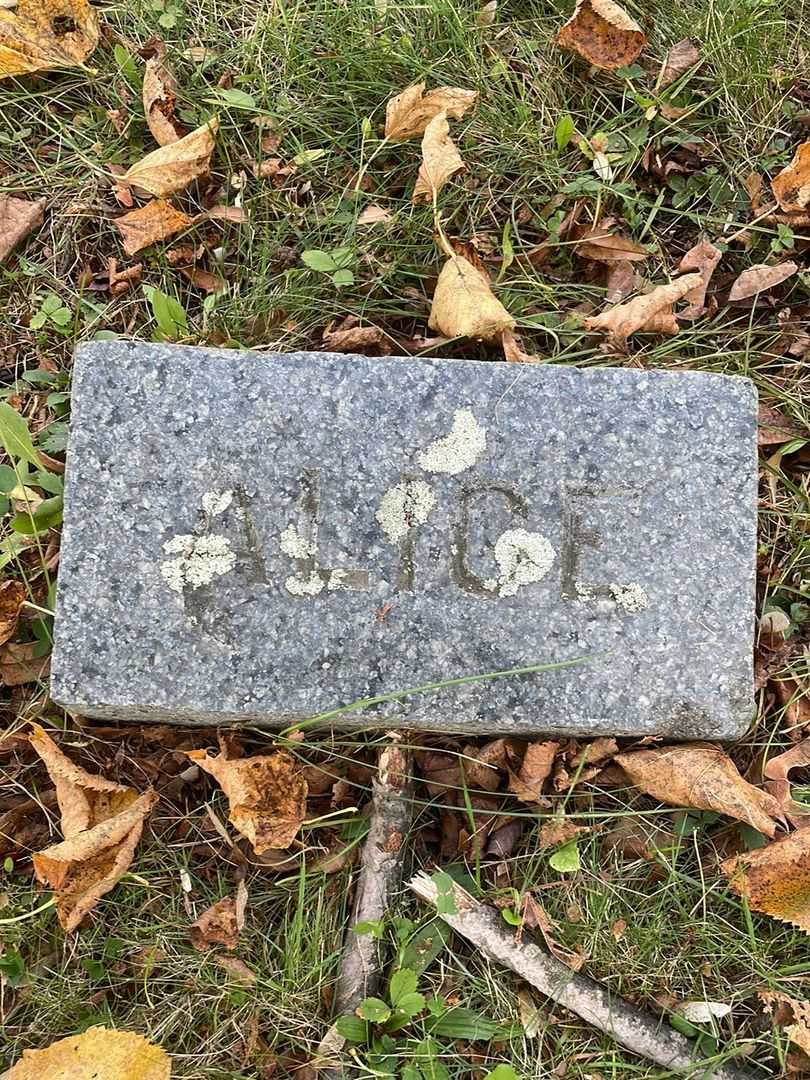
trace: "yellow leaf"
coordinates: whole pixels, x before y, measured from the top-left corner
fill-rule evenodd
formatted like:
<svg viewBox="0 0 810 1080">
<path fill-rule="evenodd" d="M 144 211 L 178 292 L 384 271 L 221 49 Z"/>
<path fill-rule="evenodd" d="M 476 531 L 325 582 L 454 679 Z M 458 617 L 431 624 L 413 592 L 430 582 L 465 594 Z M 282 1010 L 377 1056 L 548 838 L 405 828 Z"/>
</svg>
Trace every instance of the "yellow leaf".
<svg viewBox="0 0 810 1080">
<path fill-rule="evenodd" d="M 772 190 L 781 209 L 788 212 L 806 210 L 810 204 L 810 141 L 806 141 L 799 146 L 791 163 L 777 174 L 772 181 Z"/>
<path fill-rule="evenodd" d="M 306 812 L 307 783 L 293 757 L 282 750 L 272 754 L 230 760 L 222 754 L 212 757 L 204 750 L 187 751 L 188 757 L 217 780 L 229 800 L 229 819 L 236 829 L 250 841 L 257 855 L 271 849 L 282 849 L 289 846 L 297 834 Z"/>
<path fill-rule="evenodd" d="M 465 163 L 449 136 L 449 126 L 446 112 L 442 111 L 432 119 L 425 130 L 422 142 L 422 160 L 412 198 L 413 203 L 434 201 L 438 193 L 450 178 L 465 167 Z"/>
<path fill-rule="evenodd" d="M 722 870 L 730 879 L 729 885 L 740 895 L 746 897 L 751 908 L 798 927 L 806 933 L 810 933 L 810 830 L 803 827 L 763 847 L 726 860 L 722 864 Z"/>
<path fill-rule="evenodd" d="M 58 1040 L 43 1050 L 25 1050 L 22 1057 L 7 1074 L 7 1080 L 88 1080 L 91 1076 L 95 1080 L 169 1080 L 171 1073 L 171 1061 L 165 1051 L 132 1032 L 110 1030 L 95 1025 L 79 1035 Z"/>
<path fill-rule="evenodd" d="M 676 334 L 679 328 L 673 312 L 673 303 L 703 284 L 703 275 L 699 273 L 689 273 L 670 283 L 658 286 L 648 293 L 613 307 L 601 314 L 584 320 L 583 325 L 586 330 L 606 331 L 615 344 L 623 345 L 629 335 L 638 332 Z"/>
<path fill-rule="evenodd" d="M 646 43 L 646 37 L 640 26 L 613 0 L 579 0 L 573 16 L 561 29 L 556 38 L 556 43 L 562 48 L 577 52 L 593 65 L 604 70 L 613 70 L 631 64 L 638 56 Z"/>
<path fill-rule="evenodd" d="M 55 743 L 40 725 L 32 724 L 33 731 L 28 741 L 43 761 L 54 784 L 61 817 L 61 826 L 64 837 L 69 839 L 113 816 L 134 802 L 137 796 L 134 789 L 89 773 L 66 757 Z"/>
<path fill-rule="evenodd" d="M 429 327 L 448 337 L 469 337 L 488 341 L 498 339 L 503 331 L 514 329 L 515 321 L 493 294 L 485 274 L 462 256 L 452 255 L 446 262 L 438 278 L 429 319 Z"/>
<path fill-rule="evenodd" d="M 38 881 L 45 881 L 54 889 L 60 923 L 67 932 L 74 930 L 102 896 L 111 891 L 130 866 L 143 829 L 145 819 L 158 799 L 156 792 L 147 791 L 119 813 L 99 824 L 33 855 L 33 863 Z"/>
<path fill-rule="evenodd" d="M 0 79 L 49 69 L 81 65 L 99 43 L 99 28 L 95 13 L 86 0 L 19 0 L 13 10 L 0 6 Z"/>
<path fill-rule="evenodd" d="M 176 85 L 175 80 L 165 63 L 162 55 L 156 55 L 146 61 L 142 91 L 143 108 L 148 126 L 157 143 L 162 147 L 178 141 L 184 134 L 174 116 L 176 93 Z"/>
<path fill-rule="evenodd" d="M 385 138 L 390 141 L 409 139 L 423 134 L 429 122 L 441 112 L 455 119 L 461 119 L 467 110 L 471 108 L 477 98 L 477 92 L 456 87 L 440 87 L 425 94 L 425 83 L 418 83 L 409 87 L 400 94 L 389 100 L 386 109 Z"/>
<path fill-rule="evenodd" d="M 75 929 L 100 898 L 112 889 L 129 867 L 142 832 L 144 820 L 157 800 L 157 795 L 150 790 L 139 796 L 134 789 L 89 773 L 66 757 L 42 728 L 34 723 L 29 741 L 43 761 L 55 786 L 65 840 L 33 855 L 33 862 L 37 880 L 46 882 L 54 889 L 60 922 L 67 931 Z"/>
<path fill-rule="evenodd" d="M 114 220 L 114 224 L 121 234 L 124 250 L 130 255 L 190 226 L 193 222 L 187 215 L 162 199 L 153 199 L 144 206 L 129 212 Z"/>
<path fill-rule="evenodd" d="M 614 759 L 626 774 L 631 783 L 656 799 L 668 805 L 714 811 L 747 823 L 760 832 L 773 838 L 776 828 L 774 818 L 779 816 L 779 804 L 770 794 L 748 783 L 739 773 L 731 760 L 722 751 L 709 747 L 684 745 L 679 747 L 665 747 L 619 754 Z"/>
<path fill-rule="evenodd" d="M 186 188 L 196 179 L 207 172 L 214 147 L 214 138 L 218 129 L 218 121 L 215 117 L 181 139 L 152 152 L 129 169 L 122 179 L 127 183 L 143 189 L 159 197 L 165 197 Z"/>
</svg>

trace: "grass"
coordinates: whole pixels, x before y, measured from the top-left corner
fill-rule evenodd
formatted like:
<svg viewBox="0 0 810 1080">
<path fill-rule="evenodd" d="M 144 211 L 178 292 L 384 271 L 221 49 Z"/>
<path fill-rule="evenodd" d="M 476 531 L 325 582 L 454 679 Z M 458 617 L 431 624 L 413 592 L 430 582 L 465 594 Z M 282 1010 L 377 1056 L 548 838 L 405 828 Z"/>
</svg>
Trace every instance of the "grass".
<svg viewBox="0 0 810 1080">
<path fill-rule="evenodd" d="M 522 255 L 548 238 L 560 216 L 582 199 L 584 220 L 611 213 L 652 253 L 643 270 L 649 281 L 664 281 L 700 234 L 725 241 L 752 218 L 743 182 L 752 171 L 771 177 L 805 136 L 809 87 L 802 74 L 810 15 L 806 4 L 772 0 L 725 0 L 628 6 L 648 31 L 650 68 L 684 35 L 699 42 L 705 64 L 666 93 L 665 100 L 690 109 L 682 120 L 645 119 L 654 77 L 595 74 L 550 44 L 570 5 L 539 0 L 501 1 L 493 27 L 479 28 L 473 0 L 392 3 L 388 0 L 274 0 L 269 4 L 134 2 L 103 7 L 106 37 L 91 61 L 96 73 L 67 72 L 0 83 L 0 192 L 47 196 L 47 223 L 0 272 L 0 359 L 7 388 L 37 429 L 59 422 L 66 407 L 21 378 L 36 369 L 67 376 L 75 343 L 102 333 L 153 337 L 154 314 L 139 286 L 117 297 L 91 288 L 110 260 L 143 264 L 142 281 L 177 299 L 187 314 L 189 342 L 283 350 L 318 347 L 325 327 L 350 315 L 385 330 L 395 351 L 498 359 L 495 348 L 466 342 L 424 349 L 431 292 L 441 263 L 430 207 L 412 207 L 409 198 L 419 161 L 419 141 L 385 148 L 371 161 L 359 197 L 353 195 L 357 172 L 377 150 L 385 100 L 417 79 L 478 89 L 479 105 L 452 131 L 469 168 L 439 196 L 444 231 L 470 241 L 490 263 L 498 296 L 517 319 L 527 350 L 556 363 L 604 364 L 607 356 L 580 329 L 576 312 L 602 308 L 605 284 L 562 240 L 537 268 Z M 33 887 L 29 854 L 57 834 L 52 807 L 0 882 L 2 958 L 0 1067 L 23 1051 L 99 1021 L 144 1032 L 170 1050 L 182 1080 L 254 1080 L 300 1074 L 327 1028 L 341 930 L 349 919 L 351 868 L 324 875 L 316 865 L 341 828 L 357 840 L 356 811 L 368 792 L 374 736 L 309 736 L 303 752 L 346 779 L 348 808 L 306 832 L 295 869 L 274 870 L 221 839 L 204 806 L 226 819 L 223 797 L 203 781 L 181 783 L 176 752 L 132 732 L 117 736 L 58 717 L 42 686 L 30 684 L 7 695 L 7 730 L 34 715 L 64 729 L 63 749 L 107 775 L 157 784 L 164 796 L 131 874 L 101 904 L 90 928 L 65 941 L 51 909 L 18 922 L 45 898 Z M 698 815 L 676 818 L 681 835 L 650 858 L 622 858 L 605 850 L 604 833 L 631 816 L 651 830 L 674 817 L 628 789 L 584 785 L 568 802 L 568 812 L 603 829 L 581 843 L 582 867 L 573 875 L 557 874 L 537 841 L 538 816 L 502 798 L 498 814 L 522 814 L 527 824 L 518 846 L 500 863 L 472 858 L 468 868 L 482 891 L 498 899 L 532 887 L 557 925 L 560 942 L 586 956 L 585 971 L 646 1008 L 668 1013 L 675 1001 L 709 999 L 733 1004 L 733 1016 L 714 1025 L 719 1047 L 742 1052 L 769 1077 L 784 1076 L 790 1051 L 783 1032 L 764 1021 L 755 996 L 763 987 L 810 998 L 807 938 L 791 928 L 747 911 L 718 873 L 717 864 L 736 829 Z M 126 261 L 115 229 L 111 166 L 127 167 L 153 146 L 140 109 L 141 47 L 154 33 L 164 38 L 179 85 L 179 116 L 191 128 L 218 112 L 221 122 L 212 180 L 184 197 L 189 212 L 217 202 L 244 205 L 249 224 L 199 225 L 176 241 L 206 244 L 205 265 L 227 278 L 227 293 L 205 298 L 166 259 L 167 242 Z M 785 353 L 784 310 L 806 319 L 810 276 L 806 268 L 779 290 L 779 304 L 724 306 L 671 339 L 641 338 L 613 363 L 747 374 L 768 403 L 799 424 L 810 420 L 807 365 Z M 442 1061 L 454 1078 L 510 1061 L 521 1077 L 616 1080 L 666 1076 L 539 999 L 539 1033 L 470 1047 L 445 1039 Z M 784 608 L 807 600 L 810 550 L 806 458 L 768 449 L 763 479 L 759 604 Z M 518 1023 L 520 986 L 454 939 L 424 975 L 423 988 L 496 1020 Z M 187 924 L 244 874 L 250 890 L 249 919 L 237 953 L 257 976 L 254 987 L 241 986 L 210 956 L 190 948 Z M 788 237 L 761 221 L 723 254 L 718 282 L 779 252 L 806 265 L 807 230 Z M 770 687 L 759 692 L 757 725 L 733 753 L 742 769 L 785 740 L 786 714 Z M 453 792 L 431 798 L 418 788 L 411 846 L 413 865 L 437 860 L 442 807 L 457 802 Z M 248 162 L 261 157 L 259 117 L 273 119 L 285 163 L 305 151 L 311 158 L 280 186 L 254 179 Z M 29 755 L 4 751 L 0 812 L 44 791 L 43 775 Z M 614 180 L 601 183 L 575 142 L 558 151 L 554 131 L 567 113 L 583 137 L 605 136 L 617 155 Z M 351 248 L 354 284 L 339 288 L 301 262 L 303 250 Z M 29 585 L 31 601 L 47 609 L 47 542 L 8 566 Z M 666 183 L 651 167 L 649 154 L 697 162 L 696 170 Z M 65 324 L 29 325 L 51 293 L 71 315 Z M 777 679 L 807 679 L 799 649 L 774 672 Z M 390 211 L 391 221 L 364 228 L 355 219 L 369 203 Z M 220 81 L 251 96 L 254 106 L 235 108 L 217 86 Z M 397 911 L 420 923 L 427 914 L 404 892 Z M 516 260 L 500 268 L 506 234 Z M 253 732 L 245 744 L 258 749 L 268 739 Z"/>
</svg>

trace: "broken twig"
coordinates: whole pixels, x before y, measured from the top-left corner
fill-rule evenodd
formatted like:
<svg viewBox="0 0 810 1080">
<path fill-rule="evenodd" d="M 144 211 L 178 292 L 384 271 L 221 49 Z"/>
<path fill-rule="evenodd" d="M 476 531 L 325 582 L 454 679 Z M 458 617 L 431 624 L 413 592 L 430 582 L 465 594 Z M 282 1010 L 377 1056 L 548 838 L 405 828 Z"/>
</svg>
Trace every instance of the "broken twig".
<svg viewBox="0 0 810 1080">
<path fill-rule="evenodd" d="M 694 1044 L 690 1040 L 671 1029 L 663 1022 L 614 995 L 590 978 L 577 974 L 535 944 L 518 942 L 504 925 L 496 909 L 479 902 L 460 886 L 453 882 L 453 895 L 457 913 L 440 915 L 453 929 L 477 947 L 489 958 L 509 968 L 546 995 L 610 1036 L 630 1051 L 670 1070 L 708 1068 L 710 1063 L 701 1059 Z M 409 883 L 409 887 L 422 899 L 436 906 L 438 888 L 429 875 L 420 872 Z M 724 1063 L 711 1071 L 713 1080 L 754 1080 L 753 1075 Z"/>
<path fill-rule="evenodd" d="M 384 920 L 390 909 L 391 895 L 400 882 L 402 870 L 402 849 L 410 821 L 411 801 L 410 753 L 395 740 L 379 754 L 377 776 L 374 780 L 370 828 L 363 848 L 351 923 L 345 935 L 341 968 L 334 999 L 333 1014 L 336 1018 L 353 1012 L 364 998 L 375 995 L 381 981 L 384 963 L 377 938 L 371 933 L 357 934 L 354 929 L 357 924 Z M 319 1057 L 334 1060 L 336 1050 L 343 1040 L 335 1037 L 334 1024 L 319 1048 Z M 341 1075 L 341 1071 L 327 1067 L 325 1080 Z"/>
</svg>

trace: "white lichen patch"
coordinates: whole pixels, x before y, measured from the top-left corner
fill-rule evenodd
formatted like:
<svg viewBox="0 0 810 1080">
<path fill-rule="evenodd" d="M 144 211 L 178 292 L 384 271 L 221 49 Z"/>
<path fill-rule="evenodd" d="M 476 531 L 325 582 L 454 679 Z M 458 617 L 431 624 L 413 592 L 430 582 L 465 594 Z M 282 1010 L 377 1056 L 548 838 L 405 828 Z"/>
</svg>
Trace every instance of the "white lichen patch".
<svg viewBox="0 0 810 1080">
<path fill-rule="evenodd" d="M 388 489 L 383 496 L 375 516 L 392 545 L 398 543 L 413 529 L 425 523 L 436 505 L 436 498 L 430 485 L 421 480 L 407 480 Z"/>
<path fill-rule="evenodd" d="M 325 583 L 321 575 L 317 572 L 312 572 L 307 578 L 299 575 L 291 575 L 286 578 L 285 583 L 285 587 L 290 594 L 297 597 L 314 596 L 318 595 L 325 587 Z"/>
<path fill-rule="evenodd" d="M 625 585 L 611 583 L 609 587 L 614 599 L 619 606 L 629 613 L 638 613 L 646 609 L 649 605 L 649 596 L 639 583 L 629 583 Z"/>
<path fill-rule="evenodd" d="M 473 466 L 486 449 L 486 429 L 479 424 L 470 408 L 464 408 L 455 411 L 451 431 L 448 435 L 436 440 L 417 456 L 417 460 L 420 467 L 428 472 L 455 475 Z"/>
<path fill-rule="evenodd" d="M 280 535 L 279 543 L 282 551 L 291 558 L 298 559 L 304 559 L 314 555 L 316 551 L 316 546 L 312 540 L 298 531 L 294 524 L 289 524 Z"/>
<path fill-rule="evenodd" d="M 327 585 L 327 589 L 331 591 L 349 587 L 347 583 L 347 574 L 345 570 L 341 569 L 333 569 L 329 574 Z"/>
<path fill-rule="evenodd" d="M 484 584 L 487 588 L 493 590 L 497 587 L 498 594 L 503 597 L 516 595 L 519 588 L 542 580 L 552 566 L 555 554 L 552 545 L 543 535 L 520 528 L 506 531 L 496 540 L 494 552 L 499 569 L 497 581 L 491 579 Z"/>
<path fill-rule="evenodd" d="M 196 536 L 181 533 L 163 544 L 164 553 L 177 557 L 163 561 L 161 568 L 161 574 L 168 587 L 179 594 L 187 587 L 194 589 L 207 585 L 217 578 L 233 570 L 236 563 L 236 555 L 231 549 L 228 537 L 217 535 Z"/>
<path fill-rule="evenodd" d="M 204 493 L 201 501 L 203 510 L 208 514 L 212 516 L 218 516 L 225 512 L 231 505 L 233 498 L 233 490 L 227 490 L 219 491 L 214 490 Z"/>
</svg>

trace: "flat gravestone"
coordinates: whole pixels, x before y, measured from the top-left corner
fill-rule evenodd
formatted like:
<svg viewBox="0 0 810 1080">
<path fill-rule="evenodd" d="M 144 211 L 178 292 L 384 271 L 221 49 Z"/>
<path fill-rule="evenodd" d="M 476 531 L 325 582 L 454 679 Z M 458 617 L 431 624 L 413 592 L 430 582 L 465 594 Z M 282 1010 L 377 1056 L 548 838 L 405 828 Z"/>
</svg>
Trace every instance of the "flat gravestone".
<svg viewBox="0 0 810 1080">
<path fill-rule="evenodd" d="M 438 681 L 538 664 L 581 661 L 553 670 L 466 684 L 340 716 L 339 721 L 455 731 L 736 737 L 751 719 L 755 532 L 756 394 L 750 381 L 716 375 L 318 354 L 263 354 L 117 342 L 82 347 L 77 354 L 53 668 L 53 697 L 72 712 L 129 720 L 285 724 L 370 696 Z"/>
</svg>

